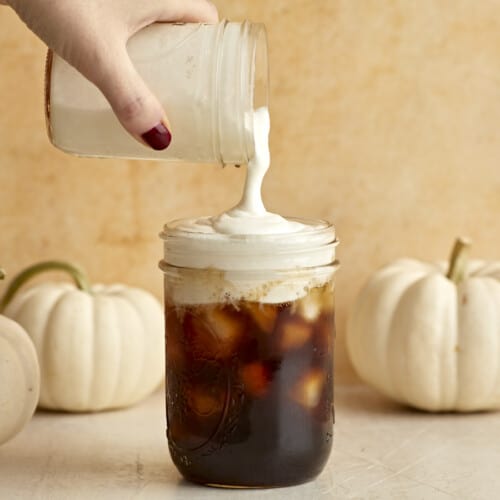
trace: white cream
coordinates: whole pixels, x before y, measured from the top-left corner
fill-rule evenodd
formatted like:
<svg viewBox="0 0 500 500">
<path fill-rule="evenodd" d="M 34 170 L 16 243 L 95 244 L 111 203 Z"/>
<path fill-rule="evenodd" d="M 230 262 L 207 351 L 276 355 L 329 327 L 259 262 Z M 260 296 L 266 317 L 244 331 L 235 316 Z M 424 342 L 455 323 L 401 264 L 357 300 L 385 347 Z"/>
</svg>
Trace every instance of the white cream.
<svg viewBox="0 0 500 500">
<path fill-rule="evenodd" d="M 281 216 L 267 211 L 262 200 L 261 191 L 263 179 L 269 168 L 270 164 L 269 136 L 270 130 L 270 116 L 267 108 L 263 107 L 256 110 L 253 115 L 255 144 L 255 152 L 247 167 L 247 174 L 242 197 L 239 203 L 234 207 L 218 216 L 204 217 L 187 221 L 177 228 L 187 231 L 227 235 L 256 235 L 294 233 L 307 230 L 309 226 L 293 221 L 288 220 Z"/>
<path fill-rule="evenodd" d="M 165 261 L 177 268 L 167 271 L 171 274 L 169 293 L 177 303 L 205 303 L 243 299 L 274 303 L 290 301 L 305 295 L 310 287 L 322 285 L 330 279 L 332 271 L 323 268 L 335 260 L 335 233 L 333 227 L 322 221 L 308 221 L 290 220 L 267 211 L 262 201 L 261 190 L 263 179 L 270 165 L 269 139 L 270 123 L 268 108 L 260 108 L 254 112 L 255 155 L 248 164 L 246 181 L 241 200 L 235 207 L 217 216 L 187 219 L 167 225 L 162 235 L 165 242 Z M 191 273 L 183 279 L 183 268 L 214 269 L 213 273 Z M 302 274 L 297 269 L 309 269 Z"/>
</svg>

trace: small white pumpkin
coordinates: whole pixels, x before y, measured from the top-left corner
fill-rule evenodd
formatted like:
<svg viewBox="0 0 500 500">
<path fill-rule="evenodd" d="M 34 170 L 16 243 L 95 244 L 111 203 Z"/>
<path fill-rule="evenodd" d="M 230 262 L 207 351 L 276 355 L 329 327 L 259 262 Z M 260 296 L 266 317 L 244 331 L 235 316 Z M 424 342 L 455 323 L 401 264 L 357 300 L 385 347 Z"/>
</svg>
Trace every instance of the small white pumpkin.
<svg viewBox="0 0 500 500">
<path fill-rule="evenodd" d="M 15 320 L 24 327 L 32 339 L 39 357 L 41 376 L 40 406 L 48 409 L 78 412 L 97 411 L 133 405 L 154 391 L 160 383 L 164 375 L 164 349 L 163 312 L 158 300 L 146 291 L 117 284 L 108 286 L 100 285 L 90 286 L 82 272 L 70 264 L 56 261 L 38 263 L 20 273 L 12 282 L 2 301 L 5 314 Z M 44 283 L 33 287 L 24 292 L 17 293 L 19 288 L 30 278 L 41 272 L 56 270 L 67 272 L 76 284 L 62 283 Z"/>
<path fill-rule="evenodd" d="M 32 342 L 22 327 L 7 317 L 0 315 L 0 446 L 20 432 L 31 418 L 37 406 L 40 386 L 40 375 L 36 352 Z M 0 269 L 0 280 L 5 275 Z"/>
<path fill-rule="evenodd" d="M 408 259 L 399 260 L 379 270 L 369 281 L 361 292 L 350 317 L 347 333 L 347 346 L 351 361 L 360 377 L 392 399 L 427 411 L 457 411 L 461 412 L 496 409 L 500 408 L 500 262 L 467 261 L 468 242 L 460 238 L 455 245 L 449 264 L 430 264 Z"/>
</svg>

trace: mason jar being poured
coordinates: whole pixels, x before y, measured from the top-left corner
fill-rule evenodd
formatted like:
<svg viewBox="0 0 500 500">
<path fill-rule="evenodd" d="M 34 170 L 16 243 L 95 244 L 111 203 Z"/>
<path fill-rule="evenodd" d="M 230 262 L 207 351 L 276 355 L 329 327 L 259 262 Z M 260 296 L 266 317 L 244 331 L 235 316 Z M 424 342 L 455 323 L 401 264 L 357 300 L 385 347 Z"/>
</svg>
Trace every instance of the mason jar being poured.
<svg viewBox="0 0 500 500">
<path fill-rule="evenodd" d="M 239 23 L 223 21 L 217 24 L 154 24 L 140 31 L 130 39 L 128 46 L 129 55 L 139 73 L 167 111 L 173 135 L 170 146 L 162 151 L 155 151 L 133 139 L 122 127 L 102 93 L 71 66 L 58 56 L 49 51 L 46 68 L 46 119 L 49 137 L 54 146 L 66 152 L 82 156 L 131 158 L 233 164 L 245 164 L 253 157 L 254 129 L 252 110 L 267 105 L 268 95 L 268 75 L 266 31 L 262 24 L 246 22 Z"/>
</svg>

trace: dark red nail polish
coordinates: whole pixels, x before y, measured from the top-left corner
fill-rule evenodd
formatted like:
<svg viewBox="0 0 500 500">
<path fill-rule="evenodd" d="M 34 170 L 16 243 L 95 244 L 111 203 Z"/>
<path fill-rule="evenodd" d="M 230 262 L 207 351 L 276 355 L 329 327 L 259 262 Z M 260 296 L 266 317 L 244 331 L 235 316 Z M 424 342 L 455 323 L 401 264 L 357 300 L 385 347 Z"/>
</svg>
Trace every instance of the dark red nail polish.
<svg viewBox="0 0 500 500">
<path fill-rule="evenodd" d="M 143 140 L 153 149 L 158 151 L 166 149 L 170 144 L 172 137 L 170 132 L 164 124 L 161 121 L 160 123 L 142 135 Z"/>
</svg>

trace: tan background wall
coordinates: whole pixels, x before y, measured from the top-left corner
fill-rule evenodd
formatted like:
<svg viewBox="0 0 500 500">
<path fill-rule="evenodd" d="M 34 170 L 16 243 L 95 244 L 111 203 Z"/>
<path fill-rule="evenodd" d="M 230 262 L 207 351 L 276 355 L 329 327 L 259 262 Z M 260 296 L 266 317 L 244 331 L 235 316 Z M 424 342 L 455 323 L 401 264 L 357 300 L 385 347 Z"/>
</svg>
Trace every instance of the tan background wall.
<svg viewBox="0 0 500 500">
<path fill-rule="evenodd" d="M 221 15 L 233 19 L 249 18 L 267 23 L 269 31 L 272 86 L 272 168 L 263 190 L 269 208 L 282 213 L 333 219 L 342 243 L 339 250 L 343 268 L 338 277 L 338 337 L 337 370 L 341 381 L 353 378 L 343 346 L 346 312 L 360 286 L 375 268 L 401 255 L 432 259 L 446 257 L 456 234 L 467 234 L 474 240 L 476 256 L 500 259 L 500 1 L 376 0 L 218 0 Z M 35 260 L 56 257 L 74 260 L 87 268 L 93 280 L 109 281 L 118 280 L 139 285 L 161 294 L 161 276 L 157 266 L 162 250 L 157 235 L 164 221 L 179 217 L 220 212 L 237 200 L 244 173 L 235 169 L 125 161 L 103 161 L 72 158 L 53 149 L 46 139 L 42 109 L 44 48 L 6 8 L 0 8 L 0 224 L 2 264 L 12 273 Z"/>
</svg>

